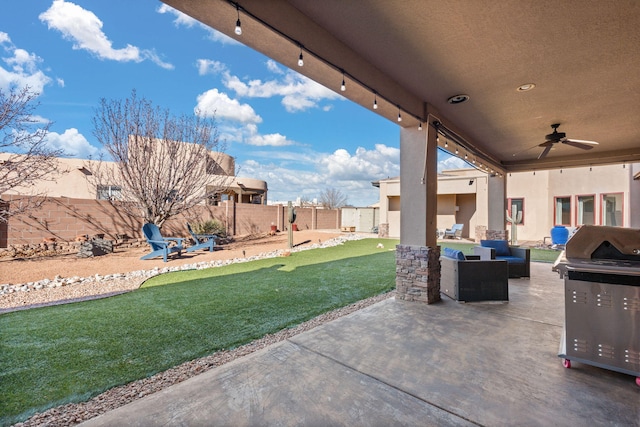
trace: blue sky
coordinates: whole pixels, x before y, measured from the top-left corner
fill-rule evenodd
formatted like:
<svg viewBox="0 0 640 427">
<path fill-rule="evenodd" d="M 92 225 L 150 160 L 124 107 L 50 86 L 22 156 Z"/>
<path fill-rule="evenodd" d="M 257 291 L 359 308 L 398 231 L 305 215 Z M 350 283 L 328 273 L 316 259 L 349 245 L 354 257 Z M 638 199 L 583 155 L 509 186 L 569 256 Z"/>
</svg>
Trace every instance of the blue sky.
<svg viewBox="0 0 640 427">
<path fill-rule="evenodd" d="M 370 182 L 399 174 L 399 130 L 398 126 L 243 45 L 155 0 L 72 0 L 36 0 L 20 1 L 0 0 L 3 4 L 0 19 L 0 88 L 6 91 L 10 85 L 29 85 L 40 94 L 37 115 L 53 123 L 47 142 L 78 158 L 96 157 L 102 152 L 93 135 L 92 118 L 101 98 L 124 99 L 133 91 L 175 114 L 216 113 L 218 128 L 227 153 L 235 157 L 238 175 L 267 180 L 270 201 L 294 200 L 298 197 L 316 198 L 328 187 L 338 188 L 347 195 L 349 204 L 364 207 L 378 201 L 378 192 Z M 440 153 L 442 167 L 453 160 Z"/>
</svg>

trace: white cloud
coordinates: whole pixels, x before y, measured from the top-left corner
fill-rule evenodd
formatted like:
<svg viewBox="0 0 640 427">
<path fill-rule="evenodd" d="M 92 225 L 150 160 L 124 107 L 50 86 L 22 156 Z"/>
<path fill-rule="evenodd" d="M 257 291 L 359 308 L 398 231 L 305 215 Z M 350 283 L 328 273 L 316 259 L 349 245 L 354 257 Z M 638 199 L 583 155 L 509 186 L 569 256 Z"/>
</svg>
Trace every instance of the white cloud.
<svg viewBox="0 0 640 427">
<path fill-rule="evenodd" d="M 374 150 L 368 150 L 359 146 L 353 156 L 346 149 L 338 149 L 332 154 L 323 156 L 320 160 L 321 165 L 331 179 L 357 181 L 361 180 L 370 181 L 380 179 L 380 177 L 395 176 L 399 174 L 399 164 L 400 150 L 383 144 L 376 144 Z"/>
<path fill-rule="evenodd" d="M 55 149 L 62 149 L 66 155 L 81 158 L 97 157 L 99 153 L 99 149 L 91 145 L 83 135 L 79 133 L 77 129 L 71 128 L 60 134 L 53 132 L 49 132 L 46 137 L 46 143 L 51 147 Z"/>
<path fill-rule="evenodd" d="M 347 197 L 349 203 L 358 206 L 365 206 L 375 203 L 379 197 L 379 190 L 372 186 L 371 182 L 391 176 L 399 176 L 399 149 L 378 143 L 372 151 L 361 147 L 352 154 L 343 148 L 330 153 L 321 153 L 279 150 L 272 152 L 266 151 L 247 153 L 255 158 L 244 162 L 239 166 L 242 174 L 267 181 L 269 188 L 269 200 L 294 200 L 298 197 L 317 198 L 328 188 L 339 188 Z M 265 163 L 260 163 L 261 158 L 268 159 Z"/>
<path fill-rule="evenodd" d="M 118 49 L 112 48 L 112 43 L 102 30 L 103 23 L 94 13 L 73 3 L 62 0 L 54 0 L 50 8 L 39 15 L 39 19 L 48 25 L 48 28 L 60 31 L 64 38 L 73 42 L 73 49 L 87 50 L 101 59 L 106 59 L 124 62 L 132 61 L 141 62 L 146 59 L 150 60 L 165 69 L 172 69 L 173 65 L 162 61 L 153 50 L 143 50 L 130 44 L 123 48 Z"/>
<path fill-rule="evenodd" d="M 240 43 L 234 39 L 214 29 L 179 11 L 163 3 L 157 10 L 158 13 L 163 14 L 169 14 L 174 16 L 176 18 L 172 21 L 177 28 L 183 26 L 188 28 L 197 27 L 206 31 L 210 40 L 223 44 L 236 45 L 240 45 Z"/>
<path fill-rule="evenodd" d="M 194 112 L 208 116 L 214 116 L 218 119 L 224 119 L 236 121 L 247 124 L 252 123 L 260 123 L 262 119 L 249 104 L 241 104 L 238 100 L 229 98 L 225 93 L 220 92 L 216 89 L 212 89 L 200 94 L 197 98 L 197 105 Z"/>
<path fill-rule="evenodd" d="M 274 61 L 268 60 L 267 67 L 270 71 L 283 76 L 278 79 L 264 81 L 256 79 L 245 81 L 227 71 L 223 71 L 223 84 L 229 89 L 234 91 L 239 97 L 261 98 L 282 97 L 282 104 L 288 112 L 296 112 L 318 107 L 321 101 L 329 99 L 343 99 L 340 95 L 310 79 L 291 70 L 283 72 Z"/>
<path fill-rule="evenodd" d="M 176 27 L 185 26 L 190 28 L 196 25 L 201 24 L 197 20 L 185 14 L 166 4 L 161 4 L 156 11 L 161 14 L 169 14 L 174 16 L 175 18 L 173 22 Z"/>
<path fill-rule="evenodd" d="M 470 165 L 462 159 L 444 152 L 438 153 L 438 168 L 437 166 L 438 174 L 445 170 L 452 170 L 471 167 Z"/>
<path fill-rule="evenodd" d="M 272 72 L 278 74 L 284 74 L 284 71 L 278 66 L 277 62 L 271 59 L 268 59 L 266 63 L 267 69 Z"/>
<path fill-rule="evenodd" d="M 46 75 L 39 67 L 42 59 L 36 55 L 25 50 L 14 46 L 8 34 L 0 31 L 0 44 L 9 55 L 2 58 L 3 62 L 9 67 L 0 67 L 0 89 L 5 91 L 13 86 L 20 87 L 29 86 L 33 92 L 42 93 L 45 86 L 51 82 L 51 78 Z"/>
<path fill-rule="evenodd" d="M 227 69 L 226 65 L 219 61 L 204 59 L 198 59 L 197 62 L 198 71 L 199 75 L 216 74 L 226 71 Z"/>
<path fill-rule="evenodd" d="M 295 143 L 293 141 L 289 140 L 285 136 L 278 133 L 273 134 L 261 135 L 255 135 L 251 136 L 245 140 L 246 144 L 257 146 L 279 146 L 277 147 L 292 145 Z"/>
</svg>

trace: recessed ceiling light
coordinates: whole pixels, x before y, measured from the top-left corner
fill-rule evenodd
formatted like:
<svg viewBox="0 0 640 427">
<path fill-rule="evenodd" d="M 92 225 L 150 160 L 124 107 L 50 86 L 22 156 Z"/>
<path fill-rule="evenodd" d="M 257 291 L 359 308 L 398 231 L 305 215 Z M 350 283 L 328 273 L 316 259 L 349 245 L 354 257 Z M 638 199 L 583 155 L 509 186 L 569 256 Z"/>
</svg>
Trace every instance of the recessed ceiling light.
<svg viewBox="0 0 640 427">
<path fill-rule="evenodd" d="M 456 95 L 449 98 L 448 98 L 447 102 L 451 104 L 457 104 L 465 102 L 470 99 L 469 95 L 463 94 L 459 94 L 461 95 Z"/>
<path fill-rule="evenodd" d="M 518 91 L 522 92 L 529 91 L 535 88 L 537 86 L 533 83 L 526 83 L 528 84 L 523 84 L 518 87 L 517 90 Z"/>
</svg>

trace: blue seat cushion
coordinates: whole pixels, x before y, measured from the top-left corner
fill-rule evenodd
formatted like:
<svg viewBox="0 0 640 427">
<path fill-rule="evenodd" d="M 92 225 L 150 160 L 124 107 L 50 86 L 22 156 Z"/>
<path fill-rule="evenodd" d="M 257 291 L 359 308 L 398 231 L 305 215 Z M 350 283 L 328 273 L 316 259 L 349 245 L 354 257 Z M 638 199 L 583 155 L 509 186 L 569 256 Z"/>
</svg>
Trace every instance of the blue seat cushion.
<svg viewBox="0 0 640 427">
<path fill-rule="evenodd" d="M 496 260 L 504 260 L 511 264 L 525 264 L 525 259 L 523 258 L 512 256 L 496 256 Z"/>
<path fill-rule="evenodd" d="M 446 248 L 445 246 L 442 251 L 442 255 L 447 257 L 450 258 L 461 260 L 465 260 L 465 257 L 463 252 L 459 250 L 457 250 L 450 248 Z"/>
<path fill-rule="evenodd" d="M 507 240 L 481 240 L 481 247 L 489 247 L 495 249 L 496 257 L 501 256 L 509 256 L 511 255 L 508 244 Z"/>
</svg>

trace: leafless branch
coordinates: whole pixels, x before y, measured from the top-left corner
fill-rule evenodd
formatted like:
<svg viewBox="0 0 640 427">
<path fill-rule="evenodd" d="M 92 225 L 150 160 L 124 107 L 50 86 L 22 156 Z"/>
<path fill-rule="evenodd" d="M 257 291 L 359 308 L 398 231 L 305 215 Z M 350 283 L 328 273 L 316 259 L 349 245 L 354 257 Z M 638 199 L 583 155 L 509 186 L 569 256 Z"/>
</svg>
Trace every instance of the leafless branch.
<svg viewBox="0 0 640 427">
<path fill-rule="evenodd" d="M 58 157 L 64 154 L 61 150 L 53 149 L 47 146 L 45 138 L 52 123 L 41 123 L 34 117 L 33 112 L 38 105 L 35 101 L 38 95 L 25 86 L 21 89 L 11 88 L 7 93 L 0 90 L 0 173 L 0 196 L 6 194 L 11 190 L 16 194 L 29 197 L 18 199 L 14 198 L 11 203 L 0 203 L 0 222 L 6 222 L 10 216 L 32 210 L 41 204 L 47 194 L 41 194 L 34 190 L 35 183 L 44 180 L 52 180 L 59 169 Z"/>
<path fill-rule="evenodd" d="M 118 186 L 120 190 L 119 197 L 112 203 L 119 204 L 124 209 L 131 210 L 131 215 L 142 216 L 146 222 L 151 222 L 160 226 L 169 218 L 185 211 L 227 188 L 234 170 L 226 171 L 222 165 L 224 148 L 220 142 L 214 120 L 199 116 L 172 116 L 169 111 L 155 106 L 149 101 L 136 95 L 135 90 L 127 100 L 101 100 L 94 119 L 94 135 L 115 163 L 115 169 L 101 159 L 92 171 L 92 179 L 96 185 Z"/>
</svg>

